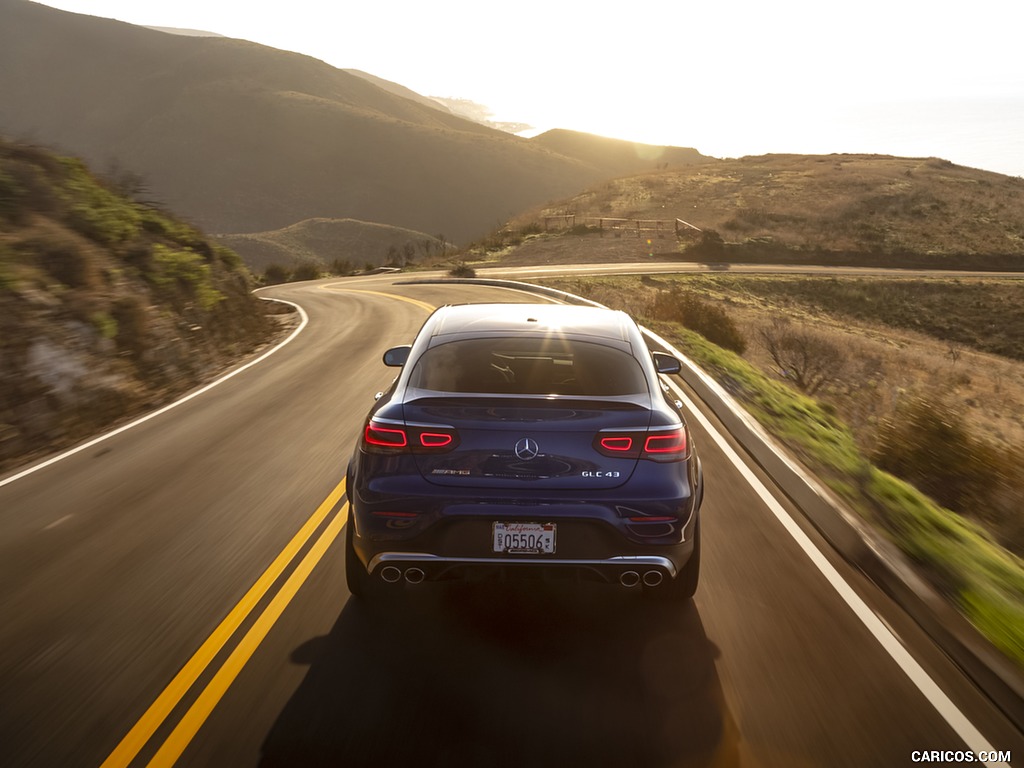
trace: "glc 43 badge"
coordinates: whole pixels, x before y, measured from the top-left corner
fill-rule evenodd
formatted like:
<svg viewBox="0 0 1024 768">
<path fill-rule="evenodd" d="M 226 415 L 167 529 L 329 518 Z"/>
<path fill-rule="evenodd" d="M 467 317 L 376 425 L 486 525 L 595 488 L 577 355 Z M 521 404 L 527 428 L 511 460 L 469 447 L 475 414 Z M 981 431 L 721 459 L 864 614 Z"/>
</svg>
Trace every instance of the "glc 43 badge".
<svg viewBox="0 0 1024 768">
<path fill-rule="evenodd" d="M 621 476 L 619 471 L 583 471 L 580 476 L 587 478 L 618 478 Z"/>
</svg>

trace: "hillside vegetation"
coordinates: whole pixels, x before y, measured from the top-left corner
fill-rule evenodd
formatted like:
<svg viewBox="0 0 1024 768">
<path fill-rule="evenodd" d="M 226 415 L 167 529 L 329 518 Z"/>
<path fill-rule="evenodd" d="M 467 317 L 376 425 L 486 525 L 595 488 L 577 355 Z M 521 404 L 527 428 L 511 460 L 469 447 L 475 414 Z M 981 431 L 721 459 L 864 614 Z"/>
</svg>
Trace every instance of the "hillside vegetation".
<svg viewBox="0 0 1024 768">
<path fill-rule="evenodd" d="M 771 155 L 716 161 L 608 181 L 575 196 L 515 217 L 507 229 L 536 228 L 548 215 L 575 214 L 578 227 L 601 217 L 640 219 L 681 219 L 702 229 L 681 243 L 660 239 L 641 244 L 621 233 L 620 247 L 600 246 L 610 260 L 635 252 L 710 262 L 754 262 L 843 264 L 897 267 L 921 266 L 1013 270 L 1024 266 L 1024 179 L 957 166 L 941 159 L 859 155 L 800 156 Z M 568 243 L 534 243 L 509 255 L 520 261 L 547 261 Z M 587 233 L 583 227 L 573 237 Z"/>
<path fill-rule="evenodd" d="M 267 304 L 251 296 L 249 275 L 238 256 L 167 213 L 134 202 L 96 178 L 78 159 L 58 157 L 34 147 L 0 140 L 0 467 L 44 450 L 72 443 L 115 421 L 150 408 L 216 373 L 271 337 L 275 326 L 265 315 Z"/>
<path fill-rule="evenodd" d="M 876 295 L 901 294 L 929 325 L 937 313 L 931 305 L 940 296 L 953 305 L 980 288 L 991 288 L 1016 307 L 1024 305 L 1024 281 L 987 279 L 976 282 L 936 279 L 920 290 L 922 301 L 914 301 L 922 281 L 890 277 L 858 282 L 846 301 L 817 300 L 848 281 L 835 279 L 713 274 L 549 280 L 545 283 L 627 311 L 668 338 L 714 378 L 842 500 L 899 547 L 927 580 L 951 599 L 976 626 L 1024 669 L 1024 522 L 1020 506 L 1024 486 L 1024 364 L 980 351 L 991 336 L 991 317 L 980 311 L 962 313 L 973 347 L 953 348 L 918 331 L 908 332 L 899 317 L 857 321 L 853 315 Z"/>
</svg>

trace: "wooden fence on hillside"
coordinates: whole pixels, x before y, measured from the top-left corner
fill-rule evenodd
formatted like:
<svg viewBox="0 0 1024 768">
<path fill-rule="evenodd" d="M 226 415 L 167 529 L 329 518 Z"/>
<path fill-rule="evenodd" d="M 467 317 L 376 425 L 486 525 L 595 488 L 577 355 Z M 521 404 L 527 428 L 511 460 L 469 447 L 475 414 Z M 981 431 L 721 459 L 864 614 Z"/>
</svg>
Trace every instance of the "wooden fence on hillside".
<svg viewBox="0 0 1024 768">
<path fill-rule="evenodd" d="M 697 235 L 703 230 L 678 218 L 672 220 L 620 218 L 612 217 L 585 217 L 574 214 L 544 216 L 544 231 L 564 231 L 582 227 L 599 232 L 602 237 L 608 232 L 620 237 L 624 232 L 633 233 L 639 238 L 653 233 L 660 238 L 671 232 L 677 238 Z"/>
</svg>

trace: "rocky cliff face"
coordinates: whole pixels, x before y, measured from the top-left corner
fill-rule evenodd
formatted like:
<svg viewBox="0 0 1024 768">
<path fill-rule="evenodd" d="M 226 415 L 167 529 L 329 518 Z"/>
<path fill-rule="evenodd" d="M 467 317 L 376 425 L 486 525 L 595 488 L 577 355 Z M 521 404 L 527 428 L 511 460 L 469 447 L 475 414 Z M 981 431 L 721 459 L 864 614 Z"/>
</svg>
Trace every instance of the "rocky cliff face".
<svg viewBox="0 0 1024 768">
<path fill-rule="evenodd" d="M 251 295 L 250 276 L 237 256 L 171 215 L 129 199 L 118 187 L 132 187 L 132 180 L 100 181 L 78 160 L 57 157 L 37 148 L 0 140 L 0 469 L 16 465 L 42 452 L 74 443 L 105 427 L 156 406 L 210 378 L 270 339 L 278 325 L 267 318 L 267 305 Z"/>
</svg>

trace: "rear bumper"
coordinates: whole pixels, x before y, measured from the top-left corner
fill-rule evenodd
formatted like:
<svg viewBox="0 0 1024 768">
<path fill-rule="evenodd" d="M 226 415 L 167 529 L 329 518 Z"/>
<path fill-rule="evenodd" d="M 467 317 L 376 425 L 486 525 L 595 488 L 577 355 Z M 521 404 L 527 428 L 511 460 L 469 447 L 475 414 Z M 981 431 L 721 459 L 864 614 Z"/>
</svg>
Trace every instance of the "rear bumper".
<svg viewBox="0 0 1024 768">
<path fill-rule="evenodd" d="M 639 556 L 619 556 L 602 559 L 567 559 L 540 557 L 501 557 L 489 558 L 447 557 L 425 553 L 405 552 L 382 552 L 372 557 L 367 567 L 370 574 L 379 574 L 384 581 L 396 582 L 403 578 L 410 581 L 485 578 L 490 575 L 532 576 L 571 577 L 633 585 L 645 581 L 654 585 L 664 579 L 674 579 L 678 572 L 677 564 L 667 557 L 651 555 Z"/>
<path fill-rule="evenodd" d="M 486 579 L 493 574 L 503 578 L 566 577 L 630 584 L 638 576 L 653 581 L 675 579 L 692 555 L 702 491 L 698 470 L 689 475 L 672 473 L 658 483 L 631 483 L 628 488 L 593 492 L 582 499 L 578 493 L 538 493 L 524 489 L 515 494 L 468 497 L 399 478 L 377 478 L 371 483 L 352 482 L 349 487 L 354 553 L 370 574 L 385 581 L 460 580 Z M 495 522 L 554 524 L 557 528 L 557 550 L 550 554 L 493 552 Z"/>
</svg>

